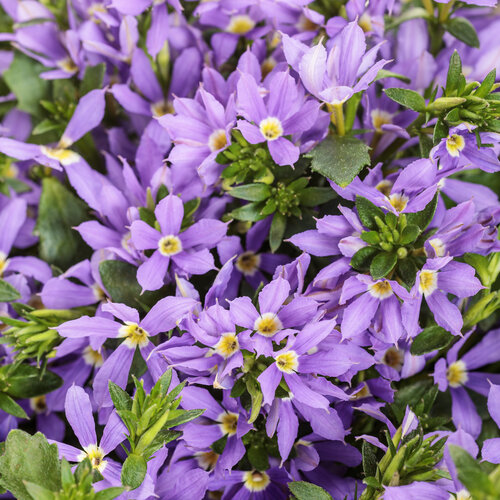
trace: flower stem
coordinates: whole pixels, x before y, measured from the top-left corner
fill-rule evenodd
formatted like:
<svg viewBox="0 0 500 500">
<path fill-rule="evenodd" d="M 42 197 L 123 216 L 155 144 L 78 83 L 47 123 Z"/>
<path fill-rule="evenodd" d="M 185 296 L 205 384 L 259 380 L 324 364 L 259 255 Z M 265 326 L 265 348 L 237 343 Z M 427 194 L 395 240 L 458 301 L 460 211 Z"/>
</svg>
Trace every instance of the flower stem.
<svg viewBox="0 0 500 500">
<path fill-rule="evenodd" d="M 337 129 L 337 133 L 340 137 L 345 135 L 345 125 L 343 109 L 343 104 L 341 103 L 336 103 L 338 104 L 333 104 L 332 109 L 333 107 L 332 112 L 335 118 L 335 124 Z"/>
</svg>

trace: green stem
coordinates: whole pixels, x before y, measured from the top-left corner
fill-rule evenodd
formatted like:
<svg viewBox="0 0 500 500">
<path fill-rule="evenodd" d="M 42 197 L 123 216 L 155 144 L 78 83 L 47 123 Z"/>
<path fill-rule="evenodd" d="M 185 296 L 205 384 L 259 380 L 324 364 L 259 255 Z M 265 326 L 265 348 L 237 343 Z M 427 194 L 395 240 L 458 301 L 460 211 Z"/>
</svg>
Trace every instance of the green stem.
<svg viewBox="0 0 500 500">
<path fill-rule="evenodd" d="M 335 124 L 337 129 L 337 133 L 340 137 L 345 135 L 345 125 L 343 109 L 343 104 L 341 103 L 339 104 L 335 104 L 332 106 L 333 110 L 332 111 L 335 118 Z"/>
</svg>

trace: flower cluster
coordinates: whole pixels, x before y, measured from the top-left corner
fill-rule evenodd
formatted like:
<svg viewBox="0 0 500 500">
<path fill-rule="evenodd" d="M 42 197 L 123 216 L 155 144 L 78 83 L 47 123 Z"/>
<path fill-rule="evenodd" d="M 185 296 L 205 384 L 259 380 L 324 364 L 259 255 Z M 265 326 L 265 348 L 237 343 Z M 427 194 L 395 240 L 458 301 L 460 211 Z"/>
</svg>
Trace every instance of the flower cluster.
<svg viewBox="0 0 500 500">
<path fill-rule="evenodd" d="M 322 498 L 360 500 L 419 498 L 496 499 L 500 487 L 500 331 L 500 200 L 500 85 L 497 81 L 500 19 L 496 0 L 386 0 L 362 2 L 355 0 L 54 0 L 0 0 L 0 421 L 0 498 L 181 500 Z"/>
</svg>

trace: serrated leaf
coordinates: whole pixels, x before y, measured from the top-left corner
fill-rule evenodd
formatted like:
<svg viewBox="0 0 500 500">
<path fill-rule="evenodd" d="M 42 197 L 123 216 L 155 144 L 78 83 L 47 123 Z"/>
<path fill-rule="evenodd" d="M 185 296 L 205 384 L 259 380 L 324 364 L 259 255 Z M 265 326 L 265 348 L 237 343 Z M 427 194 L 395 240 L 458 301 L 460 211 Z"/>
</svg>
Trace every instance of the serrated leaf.
<svg viewBox="0 0 500 500">
<path fill-rule="evenodd" d="M 370 265 L 373 259 L 377 254 L 381 252 L 380 248 L 370 246 L 366 246 L 357 251 L 351 259 L 350 263 L 353 268 L 361 272 L 365 272 L 370 269 Z"/>
<path fill-rule="evenodd" d="M 343 136 L 329 135 L 308 154 L 311 159 L 311 170 L 318 172 L 342 187 L 349 185 L 352 181 L 361 171 L 363 167 L 370 164 L 369 147 L 363 142 L 355 137 Z"/>
<path fill-rule="evenodd" d="M 0 391 L 0 409 L 9 414 L 19 418 L 27 419 L 28 417 L 26 413 L 22 407 L 8 395 Z"/>
<path fill-rule="evenodd" d="M 5 281 L 0 279 L 0 302 L 9 302 L 20 299 L 21 295 L 11 284 Z"/>
<path fill-rule="evenodd" d="M 373 279 L 376 280 L 380 279 L 388 275 L 393 269 L 397 262 L 397 257 L 395 252 L 381 252 L 374 257 L 370 265 L 370 273 Z"/>
<path fill-rule="evenodd" d="M 19 500 L 34 500 L 25 487 L 24 481 L 36 484 L 51 491 L 59 491 L 61 487 L 60 466 L 56 444 L 50 445 L 44 435 L 39 432 L 32 436 L 25 432 L 17 429 L 9 433 L 6 440 L 4 453 L 0 457 L 0 484 L 9 491 Z"/>
<path fill-rule="evenodd" d="M 142 483 L 146 475 L 147 469 L 147 465 L 146 460 L 141 456 L 132 454 L 128 456 L 123 465 L 121 473 L 121 480 L 123 485 L 133 490 L 139 487 Z"/>
<path fill-rule="evenodd" d="M 420 355 L 431 352 L 437 349 L 441 349 L 447 346 L 453 338 L 452 334 L 440 326 L 434 325 L 424 329 L 417 337 L 415 337 L 411 346 L 410 352 L 415 355 Z"/>
<path fill-rule="evenodd" d="M 360 196 L 356 196 L 356 201 L 355 203 L 359 218 L 363 225 L 368 228 L 373 230 L 377 230 L 378 226 L 375 221 L 375 217 L 379 217 L 383 221 L 385 217 L 383 211 L 366 198 Z"/>
<path fill-rule="evenodd" d="M 445 26 L 446 30 L 452 35 L 459 40 L 472 47 L 479 48 L 480 44 L 476 31 L 474 27 L 471 22 L 467 19 L 462 17 L 454 17 L 447 22 Z"/>
<path fill-rule="evenodd" d="M 74 227 L 88 219 L 86 205 L 65 187 L 54 177 L 42 179 L 42 192 L 40 200 L 36 231 L 40 239 L 40 257 L 50 264 L 57 265 L 60 269 L 65 269 L 71 265 L 82 260 L 90 255 L 91 251 Z"/>
<path fill-rule="evenodd" d="M 390 88 L 384 90 L 385 94 L 391 99 L 405 107 L 406 107 L 415 111 L 421 112 L 425 110 L 426 104 L 424 98 L 418 93 L 414 91 L 409 89 L 399 88 Z"/>
<path fill-rule="evenodd" d="M 331 495 L 322 488 L 314 484 L 303 481 L 296 481 L 288 483 L 288 487 L 297 500 L 332 500 Z"/>
</svg>

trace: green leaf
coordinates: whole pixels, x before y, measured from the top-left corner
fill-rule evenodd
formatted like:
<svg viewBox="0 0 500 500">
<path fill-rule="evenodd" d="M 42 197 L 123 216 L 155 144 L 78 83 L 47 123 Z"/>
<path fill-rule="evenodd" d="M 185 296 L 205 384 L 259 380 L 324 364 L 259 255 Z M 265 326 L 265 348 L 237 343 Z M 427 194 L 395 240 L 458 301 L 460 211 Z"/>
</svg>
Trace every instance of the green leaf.
<svg viewBox="0 0 500 500">
<path fill-rule="evenodd" d="M 408 245 L 412 243 L 417 239 L 421 232 L 419 226 L 412 224 L 407 226 L 402 230 L 401 236 L 398 243 L 404 246 Z"/>
<path fill-rule="evenodd" d="M 34 127 L 32 131 L 32 135 L 40 135 L 54 130 L 58 130 L 63 131 L 63 125 L 54 121 L 50 119 L 44 119 Z"/>
<path fill-rule="evenodd" d="M 3 280 L 0 280 L 0 302 L 8 302 L 12 301 L 17 300 L 21 297 L 20 293 L 9 283 Z"/>
<path fill-rule="evenodd" d="M 106 67 L 105 63 L 101 63 L 93 66 L 87 66 L 80 87 L 80 92 L 81 96 L 82 96 L 95 89 L 102 88 Z"/>
<path fill-rule="evenodd" d="M 269 238 L 269 242 L 271 250 L 273 253 L 277 251 L 281 244 L 284 236 L 287 224 L 287 220 L 286 216 L 278 212 L 276 212 L 273 217 L 270 229 Z"/>
<path fill-rule="evenodd" d="M 456 91 L 457 91 L 461 74 L 462 74 L 462 66 L 460 57 L 457 51 L 455 49 L 450 59 L 446 83 L 445 95 L 450 95 Z"/>
<path fill-rule="evenodd" d="M 337 193 L 333 189 L 329 187 L 308 187 L 301 191 L 299 195 L 300 203 L 302 206 L 309 207 L 315 207 L 328 202 L 337 197 Z"/>
<path fill-rule="evenodd" d="M 50 264 L 57 265 L 60 269 L 65 269 L 73 264 L 82 260 L 90 255 L 90 250 L 78 233 L 73 228 L 88 219 L 86 205 L 66 188 L 55 178 L 55 177 L 43 178 L 38 218 L 36 226 L 36 233 L 40 239 L 40 257 Z"/>
<path fill-rule="evenodd" d="M 370 269 L 370 265 L 375 256 L 381 252 L 380 248 L 370 246 L 366 246 L 357 251 L 353 256 L 350 263 L 353 268 L 361 272 L 365 272 Z"/>
<path fill-rule="evenodd" d="M 165 425 L 171 427 L 177 426 L 188 422 L 194 420 L 200 416 L 204 413 L 205 409 L 193 409 L 191 410 L 173 410 L 169 412 L 171 416 L 173 413 L 174 418 L 169 418 Z"/>
<path fill-rule="evenodd" d="M 397 262 L 397 257 L 395 252 L 382 252 L 374 257 L 370 265 L 370 273 L 373 279 L 376 280 L 380 279 L 388 275 L 393 269 Z"/>
<path fill-rule="evenodd" d="M 299 500 L 332 500 L 332 496 L 322 488 L 314 484 L 302 481 L 288 482 L 288 486 L 293 495 Z"/>
<path fill-rule="evenodd" d="M 430 16 L 429 12 L 424 8 L 420 7 L 416 7 L 404 11 L 400 16 L 395 18 L 391 18 L 386 22 L 385 29 L 387 31 L 395 28 L 401 24 L 410 20 L 415 19 L 421 18 L 428 19 Z"/>
<path fill-rule="evenodd" d="M 426 229 L 432 220 L 437 206 L 438 194 L 436 194 L 433 199 L 422 211 L 414 213 L 410 213 L 406 214 L 407 220 L 408 225 L 416 225 L 423 231 Z"/>
<path fill-rule="evenodd" d="M 9 370 L 7 379 L 8 385 L 6 392 L 11 396 L 17 398 L 30 398 L 45 394 L 55 390 L 62 386 L 63 380 L 56 374 L 47 370 L 43 371 L 35 366 L 25 364 L 21 364 L 11 371 Z M 4 366 L 2 370 L 8 367 Z"/>
<path fill-rule="evenodd" d="M 418 269 L 413 259 L 409 257 L 399 260 L 397 270 L 399 276 L 406 285 L 407 285 L 408 289 L 412 288 L 415 282 L 416 276 Z"/>
<path fill-rule="evenodd" d="M 60 466 L 56 444 L 50 445 L 44 435 L 39 432 L 32 436 L 25 432 L 17 429 L 9 433 L 6 440 L 4 453 L 0 457 L 0 485 L 9 490 L 17 500 L 34 500 L 26 488 L 24 482 L 30 482 L 52 491 L 59 491 L 61 487 Z"/>
<path fill-rule="evenodd" d="M 411 83 L 411 79 L 401 74 L 391 71 L 385 69 L 381 69 L 377 74 L 377 75 L 374 81 L 377 81 L 386 78 L 395 78 L 405 83 Z"/>
<path fill-rule="evenodd" d="M 0 408 L 7 413 L 19 418 L 27 419 L 28 417 L 26 413 L 22 407 L 9 396 L 1 391 L 0 393 Z"/>
<path fill-rule="evenodd" d="M 485 498 L 486 494 L 496 495 L 493 485 L 486 472 L 482 470 L 480 466 L 469 453 L 459 446 L 453 445 L 449 445 L 449 449 L 451 457 L 457 469 L 458 478 L 464 485 L 472 496 L 474 498 Z"/>
<path fill-rule="evenodd" d="M 374 230 L 378 230 L 378 226 L 375 220 L 375 217 L 378 217 L 382 220 L 384 220 L 384 213 L 381 209 L 365 198 L 360 196 L 356 196 L 356 201 L 355 203 L 359 218 L 363 225 L 368 228 Z"/>
<path fill-rule="evenodd" d="M 138 488 L 142 483 L 146 475 L 147 469 L 147 465 L 146 460 L 141 456 L 132 454 L 127 457 L 124 463 L 122 468 L 121 477 L 122 484 L 132 490 Z"/>
<path fill-rule="evenodd" d="M 434 127 L 433 140 L 433 145 L 437 145 L 442 139 L 448 136 L 449 132 L 448 126 L 446 125 L 442 119 L 438 119 Z"/>
<path fill-rule="evenodd" d="M 391 99 L 405 107 L 412 109 L 412 110 L 421 112 L 425 110 L 426 104 L 424 98 L 418 93 L 414 91 L 409 89 L 397 88 L 391 88 L 383 90 L 390 99 Z"/>
<path fill-rule="evenodd" d="M 377 245 L 381 240 L 378 232 L 376 231 L 363 231 L 361 234 L 360 238 L 364 241 L 370 245 Z"/>
<path fill-rule="evenodd" d="M 363 441 L 362 448 L 362 458 L 363 470 L 364 474 L 368 477 L 376 475 L 378 461 L 376 455 L 376 451 L 375 447 L 366 441 Z"/>
<path fill-rule="evenodd" d="M 330 135 L 314 148 L 308 155 L 311 159 L 311 166 L 312 170 L 320 173 L 342 187 L 349 185 L 365 166 L 370 164 L 369 147 L 363 142 L 355 137 Z"/>
<path fill-rule="evenodd" d="M 118 410 L 131 410 L 133 401 L 129 394 L 117 385 L 110 380 L 108 383 L 109 392 L 115 408 Z"/>
<path fill-rule="evenodd" d="M 263 207 L 262 203 L 249 203 L 233 210 L 229 215 L 236 219 L 244 221 L 255 222 L 263 219 L 266 217 L 261 212 Z"/>
<path fill-rule="evenodd" d="M 269 198 L 271 194 L 271 190 L 269 185 L 261 183 L 253 183 L 234 187 L 227 192 L 235 198 L 256 202 L 263 201 L 268 198 Z"/>
<path fill-rule="evenodd" d="M 266 471 L 269 467 L 269 461 L 268 454 L 265 448 L 262 444 L 252 444 L 247 450 L 246 455 L 250 463 L 255 470 L 260 471 Z"/>
<path fill-rule="evenodd" d="M 442 327 L 435 325 L 431 326 L 426 328 L 413 340 L 410 351 L 414 355 L 420 355 L 431 352 L 437 349 L 441 349 L 449 345 L 454 336 Z"/>
<path fill-rule="evenodd" d="M 55 493 L 37 484 L 25 480 L 24 484 L 28 492 L 33 499 L 40 500 L 53 500 L 56 498 Z"/>
<path fill-rule="evenodd" d="M 251 397 L 251 413 L 248 422 L 252 423 L 256 420 L 259 415 L 263 400 L 263 395 L 261 390 L 260 385 L 256 379 L 250 376 L 246 381 L 246 387 Z"/>
<path fill-rule="evenodd" d="M 95 500 L 112 500 L 116 498 L 122 493 L 124 492 L 124 488 L 120 487 L 112 487 L 100 491 L 95 494 L 94 499 Z"/>
<path fill-rule="evenodd" d="M 447 22 L 445 26 L 446 30 L 452 35 L 459 40 L 472 47 L 479 48 L 480 44 L 476 31 L 474 27 L 468 19 L 461 17 L 454 17 Z"/>
<path fill-rule="evenodd" d="M 43 109 L 40 106 L 40 101 L 47 97 L 50 85 L 49 81 L 40 78 L 39 75 L 45 68 L 37 62 L 21 53 L 16 51 L 14 54 L 14 58 L 9 68 L 3 74 L 4 81 L 17 98 L 17 109 L 24 111 L 33 115 L 39 115 Z"/>
<path fill-rule="evenodd" d="M 490 71 L 481 84 L 474 92 L 474 96 L 482 98 L 486 98 L 492 89 L 493 85 L 495 84 L 496 78 L 496 68 Z"/>
</svg>

